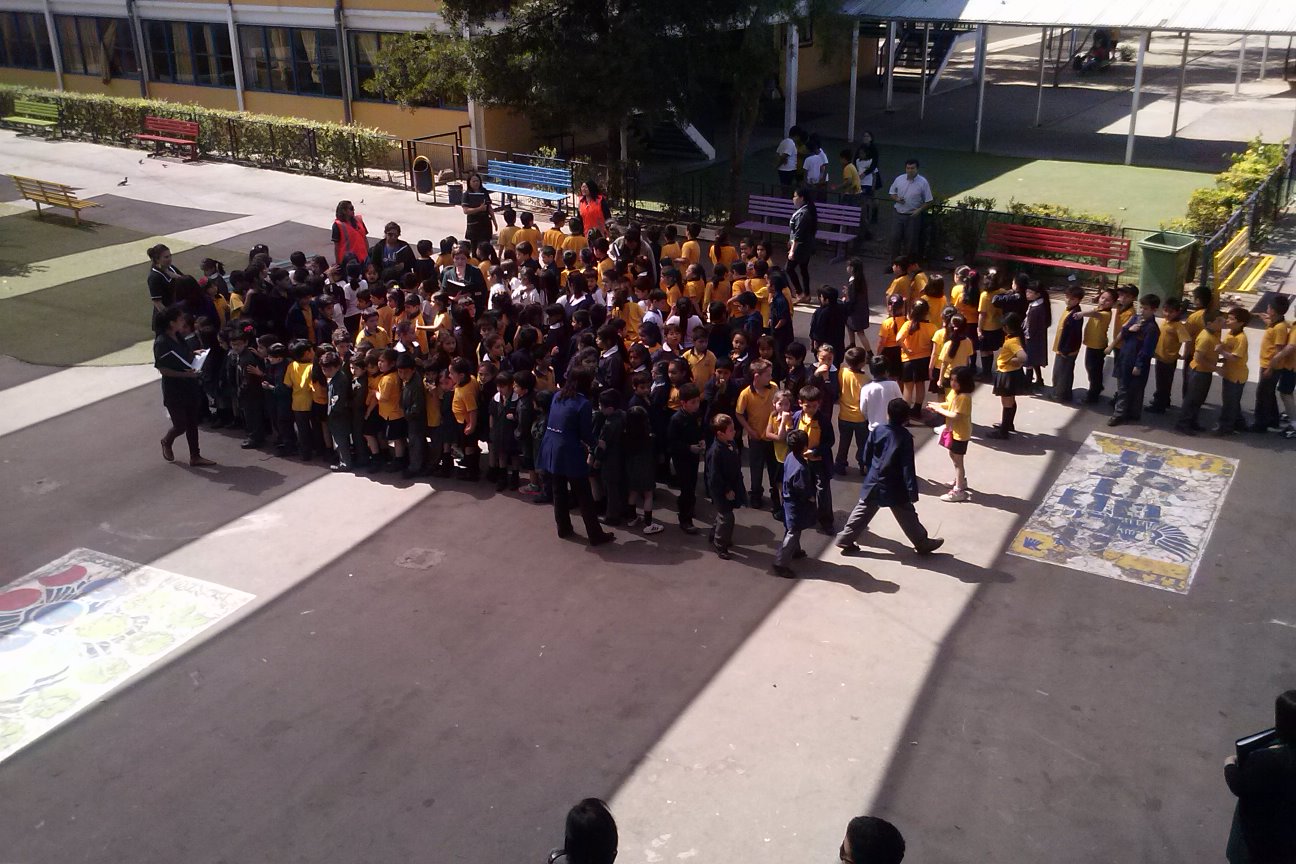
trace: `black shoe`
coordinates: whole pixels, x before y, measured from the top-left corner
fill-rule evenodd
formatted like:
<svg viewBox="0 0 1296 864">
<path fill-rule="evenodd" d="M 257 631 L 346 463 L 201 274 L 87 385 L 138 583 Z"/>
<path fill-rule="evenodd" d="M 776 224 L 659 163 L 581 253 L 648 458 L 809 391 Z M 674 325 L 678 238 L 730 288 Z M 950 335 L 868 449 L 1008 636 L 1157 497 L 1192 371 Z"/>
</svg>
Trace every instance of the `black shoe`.
<svg viewBox="0 0 1296 864">
<path fill-rule="evenodd" d="M 930 538 L 924 543 L 915 547 L 916 553 L 920 555 L 926 555 L 931 553 L 940 548 L 944 542 L 943 538 Z"/>
<path fill-rule="evenodd" d="M 860 547 L 855 542 L 846 542 L 844 543 L 836 543 L 837 548 L 844 553 L 858 552 Z"/>
<path fill-rule="evenodd" d="M 615 535 L 610 532 L 601 532 L 589 539 L 589 545 L 592 547 L 603 545 L 611 542 L 615 539 Z"/>
<path fill-rule="evenodd" d="M 370 462 L 366 468 L 366 472 L 371 475 L 379 473 L 382 467 L 380 462 L 375 459 Z"/>
<path fill-rule="evenodd" d="M 763 493 L 756 491 L 749 494 L 750 506 L 754 509 L 763 509 L 764 505 L 764 500 Z"/>
<path fill-rule="evenodd" d="M 246 439 L 240 443 L 240 448 L 245 450 L 250 449 L 255 449 L 260 446 L 260 442 L 255 442 L 250 439 Z"/>
<path fill-rule="evenodd" d="M 997 424 L 987 433 L 987 437 L 996 439 L 1005 440 L 1010 438 L 1011 433 Z"/>
<path fill-rule="evenodd" d="M 808 553 L 803 549 L 797 549 L 793 554 L 793 559 L 800 559 L 808 557 Z"/>
<path fill-rule="evenodd" d="M 772 566 L 771 571 L 773 574 L 782 578 L 791 579 L 796 578 L 796 573 L 790 568 L 776 564 Z"/>
<path fill-rule="evenodd" d="M 1165 414 L 1168 408 L 1155 405 L 1147 405 L 1144 410 L 1148 413 L 1153 414 Z"/>
<path fill-rule="evenodd" d="M 732 555 L 727 548 L 717 548 L 717 556 L 722 560 L 732 560 Z"/>
<path fill-rule="evenodd" d="M 539 495 L 531 499 L 532 504 L 547 505 L 551 505 L 553 502 L 553 497 L 548 495 Z"/>
<path fill-rule="evenodd" d="M 691 523 L 681 523 L 679 527 L 686 534 L 691 535 L 695 535 L 699 533 L 699 529 Z"/>
<path fill-rule="evenodd" d="M 1113 416 L 1107 421 L 1107 425 L 1110 427 L 1120 426 L 1126 422 L 1125 418 L 1117 416 Z"/>
<path fill-rule="evenodd" d="M 569 526 L 567 527 L 558 529 L 557 533 L 558 539 L 565 539 L 574 535 L 574 528 Z"/>
</svg>

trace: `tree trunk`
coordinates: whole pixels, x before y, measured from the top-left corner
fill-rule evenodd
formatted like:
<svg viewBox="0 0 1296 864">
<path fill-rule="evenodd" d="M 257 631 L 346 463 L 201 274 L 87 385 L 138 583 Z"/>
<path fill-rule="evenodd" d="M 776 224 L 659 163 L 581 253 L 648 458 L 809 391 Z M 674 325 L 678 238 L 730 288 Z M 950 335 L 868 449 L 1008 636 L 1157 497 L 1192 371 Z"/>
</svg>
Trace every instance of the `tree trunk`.
<svg viewBox="0 0 1296 864">
<path fill-rule="evenodd" d="M 741 183 L 746 153 L 759 113 L 760 89 L 749 85 L 735 87 L 735 92 L 741 96 L 733 100 L 733 109 L 731 114 L 732 146 L 729 174 L 730 225 L 735 224 L 745 205 L 741 192 Z"/>
</svg>

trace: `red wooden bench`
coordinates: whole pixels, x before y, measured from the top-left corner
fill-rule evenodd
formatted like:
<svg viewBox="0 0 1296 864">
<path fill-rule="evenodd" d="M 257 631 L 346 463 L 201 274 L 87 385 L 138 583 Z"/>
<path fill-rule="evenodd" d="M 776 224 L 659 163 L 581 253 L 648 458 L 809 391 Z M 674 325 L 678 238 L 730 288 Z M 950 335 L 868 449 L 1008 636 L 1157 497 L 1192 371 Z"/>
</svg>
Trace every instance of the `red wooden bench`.
<svg viewBox="0 0 1296 864">
<path fill-rule="evenodd" d="M 155 143 L 156 152 L 160 152 L 161 146 L 165 144 L 188 148 L 191 154 L 190 159 L 195 161 L 198 157 L 198 141 L 200 125 L 196 122 L 150 116 L 144 118 L 144 132 L 136 134 L 135 138 L 142 141 L 151 141 Z"/>
<path fill-rule="evenodd" d="M 979 252 L 981 257 L 997 260 L 1004 260 L 1113 275 L 1124 272 L 1124 263 L 1130 256 L 1130 240 L 1126 238 L 1057 229 L 997 222 L 988 222 L 984 242 L 1001 248 Z M 1042 258 L 1038 253 L 1072 256 L 1067 258 Z M 1072 260 L 1076 258 L 1089 259 L 1094 263 Z"/>
</svg>

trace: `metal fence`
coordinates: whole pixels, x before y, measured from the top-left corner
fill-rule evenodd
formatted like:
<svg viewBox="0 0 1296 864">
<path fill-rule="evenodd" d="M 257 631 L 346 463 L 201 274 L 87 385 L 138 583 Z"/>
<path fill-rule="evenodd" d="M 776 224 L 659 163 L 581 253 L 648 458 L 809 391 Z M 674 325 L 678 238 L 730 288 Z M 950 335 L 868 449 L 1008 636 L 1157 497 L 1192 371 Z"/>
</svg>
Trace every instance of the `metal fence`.
<svg viewBox="0 0 1296 864">
<path fill-rule="evenodd" d="M 1213 271 L 1215 253 L 1224 247 L 1240 228 L 1251 227 L 1250 244 L 1253 249 L 1265 239 L 1283 210 L 1292 200 L 1295 178 L 1292 169 L 1296 151 L 1290 148 L 1286 157 L 1260 184 L 1232 214 L 1221 228 L 1203 242 L 1201 250 L 1199 283 L 1214 287 L 1216 275 Z"/>
</svg>

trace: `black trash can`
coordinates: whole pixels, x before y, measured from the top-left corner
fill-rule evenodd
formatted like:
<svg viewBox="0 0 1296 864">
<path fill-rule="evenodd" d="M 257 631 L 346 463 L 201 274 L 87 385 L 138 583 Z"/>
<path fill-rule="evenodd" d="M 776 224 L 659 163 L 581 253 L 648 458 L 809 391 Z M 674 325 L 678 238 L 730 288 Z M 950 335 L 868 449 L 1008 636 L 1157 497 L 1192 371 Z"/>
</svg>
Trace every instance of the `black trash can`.
<svg viewBox="0 0 1296 864">
<path fill-rule="evenodd" d="M 423 156 L 417 156 L 413 163 L 413 185 L 416 192 L 420 194 L 426 194 L 432 191 L 433 181 L 429 159 Z"/>
</svg>

